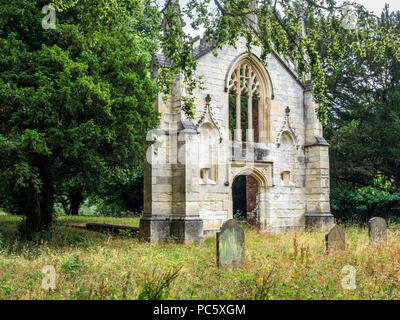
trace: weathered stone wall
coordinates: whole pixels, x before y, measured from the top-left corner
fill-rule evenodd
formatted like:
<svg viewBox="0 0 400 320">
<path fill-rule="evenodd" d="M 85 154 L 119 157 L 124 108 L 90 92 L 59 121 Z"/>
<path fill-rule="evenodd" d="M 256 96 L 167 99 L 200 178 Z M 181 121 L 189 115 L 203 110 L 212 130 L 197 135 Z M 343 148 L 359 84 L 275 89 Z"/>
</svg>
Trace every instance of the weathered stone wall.
<svg viewBox="0 0 400 320">
<path fill-rule="evenodd" d="M 270 129 L 270 140 L 265 146 L 269 151 L 266 161 L 272 163 L 273 173 L 272 186 L 265 187 L 265 211 L 259 213 L 259 219 L 263 229 L 275 231 L 281 231 L 291 228 L 304 228 L 305 224 L 304 216 L 305 212 L 305 155 L 302 146 L 305 140 L 305 121 L 303 99 L 303 92 L 304 88 L 287 69 L 285 65 L 272 54 L 268 59 L 267 70 L 271 79 L 274 96 L 269 107 Z M 212 100 L 211 105 L 215 117 L 224 135 L 224 142 L 229 139 L 228 120 L 228 94 L 225 90 L 226 77 L 232 67 L 233 62 L 247 50 L 242 42 L 238 49 L 227 47 L 218 52 L 217 58 L 210 52 L 198 60 L 198 72 L 204 76 L 206 90 L 196 92 L 196 104 L 200 113 L 205 104 L 204 99 L 207 94 L 211 94 Z M 205 222 L 204 228 L 218 228 L 222 218 L 225 213 L 225 219 L 232 217 L 231 206 L 231 183 L 228 187 L 222 184 L 226 181 L 233 181 L 234 177 L 227 175 L 232 170 L 228 168 L 219 172 L 218 183 L 208 189 L 204 188 L 203 199 L 215 198 L 218 203 L 217 197 L 222 202 L 229 203 L 225 206 L 214 207 L 219 203 L 212 204 L 208 200 L 200 202 L 200 211 Z M 286 115 L 285 110 L 286 106 L 290 106 L 290 122 L 296 141 L 290 141 L 293 145 L 282 151 L 278 148 L 279 139 L 278 134 L 288 129 L 284 124 Z M 285 182 L 280 178 L 283 171 L 289 171 L 289 181 Z M 254 53 L 258 55 L 261 51 L 255 49 Z M 217 212 L 218 219 L 212 212 Z"/>
</svg>

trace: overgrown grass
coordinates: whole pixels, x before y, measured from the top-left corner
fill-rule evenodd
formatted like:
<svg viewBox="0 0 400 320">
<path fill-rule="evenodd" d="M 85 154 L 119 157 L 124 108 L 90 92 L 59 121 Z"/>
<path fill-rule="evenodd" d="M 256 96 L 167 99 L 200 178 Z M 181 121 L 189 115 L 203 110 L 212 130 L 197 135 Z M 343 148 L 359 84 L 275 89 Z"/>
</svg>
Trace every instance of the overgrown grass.
<svg viewBox="0 0 400 320">
<path fill-rule="evenodd" d="M 135 226 L 139 226 L 139 222 L 140 218 L 138 217 L 106 217 L 84 216 L 58 216 L 57 219 L 60 223 L 69 224 L 67 223 L 78 224 L 85 224 L 91 222 L 95 222 L 113 224 L 126 225 Z"/>
<path fill-rule="evenodd" d="M 324 234 L 303 232 L 274 235 L 262 234 L 246 228 L 246 259 L 242 269 L 220 270 L 216 267 L 215 239 L 211 238 L 200 244 L 186 245 L 171 243 L 156 245 L 121 236 L 112 236 L 59 225 L 51 236 L 41 245 L 16 240 L 17 217 L 0 217 L 0 299 L 130 299 L 158 297 L 170 299 L 400 299 L 400 232 L 397 225 L 388 230 L 388 244 L 384 246 L 368 246 L 368 229 L 352 226 L 345 226 L 347 247 L 345 251 L 325 254 Z M 54 265 L 56 272 L 56 290 L 42 290 L 42 268 L 46 265 Z M 348 264 L 356 268 L 356 290 L 342 289 L 341 282 L 346 275 L 340 271 Z M 123 219 L 114 219 L 114 223 L 123 224 Z M 167 283 L 166 288 L 160 285 L 161 280 Z M 175 278 L 175 270 L 179 270 Z"/>
<path fill-rule="evenodd" d="M 140 217 L 112 217 L 90 216 L 58 216 L 54 218 L 56 222 L 67 225 L 70 224 L 85 224 L 91 222 L 105 223 L 114 224 L 135 226 L 139 226 Z M 18 224 L 21 221 L 22 217 L 18 216 L 10 215 L 0 215 L 0 230 L 2 226 L 7 228 L 7 224 L 11 228 L 14 224 Z"/>
</svg>

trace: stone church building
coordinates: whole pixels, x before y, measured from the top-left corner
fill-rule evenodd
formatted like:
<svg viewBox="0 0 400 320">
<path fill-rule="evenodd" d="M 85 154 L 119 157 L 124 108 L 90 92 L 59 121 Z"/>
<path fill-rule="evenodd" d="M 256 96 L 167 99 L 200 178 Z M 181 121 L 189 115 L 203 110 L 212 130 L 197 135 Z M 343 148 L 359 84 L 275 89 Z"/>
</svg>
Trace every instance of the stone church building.
<svg viewBox="0 0 400 320">
<path fill-rule="evenodd" d="M 328 145 L 322 135 L 322 128 L 317 118 L 310 84 L 297 81 L 295 65 L 274 52 L 269 55 L 267 66 L 263 65 L 259 59 L 261 48 L 254 48 L 251 55 L 247 55 L 245 42 L 239 43 L 236 49 L 228 45 L 218 52 L 218 56 L 212 55 L 213 45 L 196 38 L 192 52 L 198 63 L 197 72 L 203 76 L 204 88 L 195 90 L 195 110 L 193 119 L 188 119 L 180 108 L 180 97 L 186 93 L 182 80 L 177 76 L 171 95 L 164 99 L 160 96 L 155 106 L 161 115 L 161 126 L 148 134 L 148 141 L 155 141 L 147 151 L 147 163 L 144 181 L 144 213 L 140 223 L 141 238 L 153 242 L 163 241 L 171 237 L 187 243 L 199 241 L 216 233 L 224 221 L 238 216 L 255 225 L 262 231 L 274 233 L 290 230 L 315 230 L 324 231 L 333 224 L 329 200 L 329 168 Z M 155 73 L 161 66 L 168 66 L 168 61 L 160 54 L 154 57 L 153 62 Z"/>
</svg>

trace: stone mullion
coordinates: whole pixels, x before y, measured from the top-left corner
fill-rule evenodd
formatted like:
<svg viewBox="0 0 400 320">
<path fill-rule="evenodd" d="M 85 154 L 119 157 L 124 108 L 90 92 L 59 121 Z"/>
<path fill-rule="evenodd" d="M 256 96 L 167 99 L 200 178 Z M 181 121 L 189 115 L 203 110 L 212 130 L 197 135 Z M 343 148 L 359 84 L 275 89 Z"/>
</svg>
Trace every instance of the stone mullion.
<svg viewBox="0 0 400 320">
<path fill-rule="evenodd" d="M 265 109 L 263 96 L 261 94 L 261 96 L 258 100 L 258 131 L 258 140 L 260 143 L 264 143 L 266 139 L 266 135 L 265 118 Z"/>
<path fill-rule="evenodd" d="M 240 69 L 239 67 L 236 71 L 237 83 L 236 92 L 236 122 L 235 139 L 236 141 L 240 141 L 242 140 L 241 129 L 241 102 L 240 75 Z"/>
<path fill-rule="evenodd" d="M 248 110 L 248 126 L 247 141 L 252 142 L 254 141 L 253 126 L 252 101 L 252 81 L 250 78 L 248 85 L 248 101 L 247 106 Z"/>
</svg>

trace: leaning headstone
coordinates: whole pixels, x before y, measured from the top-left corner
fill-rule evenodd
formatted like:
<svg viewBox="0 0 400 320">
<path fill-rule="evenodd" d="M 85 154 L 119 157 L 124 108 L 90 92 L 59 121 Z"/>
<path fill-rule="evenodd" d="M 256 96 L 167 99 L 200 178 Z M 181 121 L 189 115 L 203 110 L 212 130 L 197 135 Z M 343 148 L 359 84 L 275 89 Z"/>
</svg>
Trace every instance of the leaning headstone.
<svg viewBox="0 0 400 320">
<path fill-rule="evenodd" d="M 328 251 L 332 249 L 337 249 L 344 250 L 345 248 L 345 234 L 341 228 L 337 225 L 335 225 L 330 228 L 328 232 L 325 236 L 326 244 L 326 250 Z"/>
<path fill-rule="evenodd" d="M 387 225 L 385 219 L 379 217 L 375 217 L 369 220 L 369 238 L 370 244 L 381 242 L 386 243 L 387 237 Z"/>
<path fill-rule="evenodd" d="M 219 268 L 226 268 L 228 267 L 233 268 L 241 266 L 243 262 L 245 253 L 244 244 L 245 240 L 244 236 L 244 232 L 240 225 L 233 219 L 231 219 L 225 222 L 224 222 L 220 230 L 217 234 L 216 240 L 217 254 L 217 263 Z"/>
</svg>

